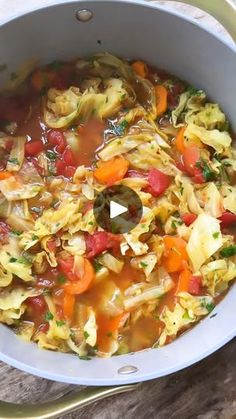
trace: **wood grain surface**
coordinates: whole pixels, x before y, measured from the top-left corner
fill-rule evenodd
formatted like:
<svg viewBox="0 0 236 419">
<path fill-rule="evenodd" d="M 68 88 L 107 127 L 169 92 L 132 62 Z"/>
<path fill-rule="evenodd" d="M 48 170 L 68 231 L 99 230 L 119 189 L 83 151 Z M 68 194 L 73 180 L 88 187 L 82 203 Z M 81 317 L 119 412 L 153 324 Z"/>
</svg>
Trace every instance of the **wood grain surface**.
<svg viewBox="0 0 236 419">
<path fill-rule="evenodd" d="M 63 416 L 63 419 L 79 418 L 84 419 L 187 419 L 231 419 L 236 413 L 236 339 L 213 355 L 189 368 L 172 375 L 145 383 L 135 392 L 111 397 L 105 400 L 98 402 L 72 414 Z M 45 379 L 41 379 L 22 372 L 0 362 L 0 375 L 1 379 L 0 396 L 1 400 L 19 403 L 26 402 L 37 403 L 58 398 L 70 391 L 79 391 L 81 387 L 53 382 Z M 6 20 L 17 13 L 52 3 L 52 0 L 28 0 L 24 2 L 20 0 L 0 0 L 0 22 Z M 224 37 L 228 37 L 224 29 L 213 19 L 207 16 L 203 12 L 181 4 L 172 4 L 163 0 L 159 2 L 167 7 L 180 10 L 185 14 L 190 14 L 204 25 L 212 28 Z"/>
</svg>

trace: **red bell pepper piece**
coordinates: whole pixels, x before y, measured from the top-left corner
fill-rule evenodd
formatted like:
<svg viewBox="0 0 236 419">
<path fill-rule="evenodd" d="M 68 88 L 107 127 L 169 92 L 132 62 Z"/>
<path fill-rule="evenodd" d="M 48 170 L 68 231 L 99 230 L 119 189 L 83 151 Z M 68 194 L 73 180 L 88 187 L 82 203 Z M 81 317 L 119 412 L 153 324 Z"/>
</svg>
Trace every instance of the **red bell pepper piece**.
<svg viewBox="0 0 236 419">
<path fill-rule="evenodd" d="M 218 218 L 221 222 L 221 227 L 226 227 L 230 226 L 234 224 L 236 224 L 236 215 L 228 211 L 226 211 Z"/>
<path fill-rule="evenodd" d="M 154 197 L 156 197 L 162 194 L 169 186 L 171 181 L 170 177 L 159 170 L 154 168 L 152 168 L 151 170 L 150 168 L 148 175 L 148 179 L 147 179 L 149 184 L 147 187 L 147 191 L 151 193 Z"/>
<path fill-rule="evenodd" d="M 35 156 L 44 150 L 44 145 L 42 141 L 40 140 L 34 140 L 32 141 L 31 141 L 26 144 L 25 145 L 25 152 L 26 156 Z"/>
<path fill-rule="evenodd" d="M 96 256 L 104 251 L 112 248 L 114 249 L 118 248 L 120 243 L 120 237 L 111 233 L 103 232 L 96 232 L 92 235 L 88 234 L 90 233 L 85 233 L 86 251 L 86 255 L 88 258 L 92 258 Z"/>
<path fill-rule="evenodd" d="M 195 295 L 199 295 L 201 284 L 202 286 L 202 277 L 200 276 L 191 276 L 188 288 L 189 293 Z"/>
<path fill-rule="evenodd" d="M 197 217 L 197 215 L 190 213 L 185 213 L 187 214 L 183 214 L 181 218 L 183 222 L 184 222 L 186 226 L 190 226 L 196 219 Z"/>
</svg>

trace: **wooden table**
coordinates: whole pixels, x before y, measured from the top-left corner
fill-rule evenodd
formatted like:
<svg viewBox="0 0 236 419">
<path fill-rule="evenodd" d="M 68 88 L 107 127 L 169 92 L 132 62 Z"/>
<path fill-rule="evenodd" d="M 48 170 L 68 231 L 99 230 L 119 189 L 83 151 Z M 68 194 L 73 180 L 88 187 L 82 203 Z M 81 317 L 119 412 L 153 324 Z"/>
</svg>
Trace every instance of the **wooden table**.
<svg viewBox="0 0 236 419">
<path fill-rule="evenodd" d="M 116 396 L 96 403 L 72 414 L 62 417 L 66 419 L 78 418 L 101 419 L 155 419 L 191 419 L 229 419 L 236 415 L 236 339 L 213 355 L 191 367 L 172 375 L 145 383 L 135 392 Z M 66 393 L 75 390 L 76 386 L 63 384 L 35 377 L 17 370 L 3 363 L 0 363 L 0 374 L 1 378 L 0 399 L 7 401 L 19 402 L 40 402 L 57 398 Z M 0 21 L 6 20 L 14 14 L 45 4 L 50 4 L 52 0 L 29 0 L 25 2 L 17 0 L 0 0 Z M 210 26 L 220 33 L 223 38 L 228 36 L 220 25 L 213 19 L 207 16 L 201 11 L 179 4 L 173 5 L 161 0 L 160 3 L 192 15 L 204 25 Z"/>
</svg>

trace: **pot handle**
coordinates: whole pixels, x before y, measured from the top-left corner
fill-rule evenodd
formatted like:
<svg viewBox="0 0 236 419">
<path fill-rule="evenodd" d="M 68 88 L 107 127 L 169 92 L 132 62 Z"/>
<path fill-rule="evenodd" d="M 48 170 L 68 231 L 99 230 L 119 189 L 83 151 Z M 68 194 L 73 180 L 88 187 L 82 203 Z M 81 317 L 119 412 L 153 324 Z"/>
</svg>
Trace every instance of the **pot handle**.
<svg viewBox="0 0 236 419">
<path fill-rule="evenodd" d="M 72 412 L 89 404 L 102 399 L 113 395 L 130 391 L 137 389 L 140 384 L 130 384 L 126 385 L 105 387 L 87 387 L 78 392 L 70 392 L 58 399 L 40 404 L 18 404 L 0 401 L 0 419 L 8 419 L 6 418 L 15 419 L 19 418 L 28 419 L 44 419 L 55 418 L 66 414 Z"/>
<path fill-rule="evenodd" d="M 171 0 L 174 1 L 179 1 L 196 7 L 208 13 L 217 19 L 225 28 L 231 36 L 236 43 L 236 5 L 234 0 Z"/>
</svg>

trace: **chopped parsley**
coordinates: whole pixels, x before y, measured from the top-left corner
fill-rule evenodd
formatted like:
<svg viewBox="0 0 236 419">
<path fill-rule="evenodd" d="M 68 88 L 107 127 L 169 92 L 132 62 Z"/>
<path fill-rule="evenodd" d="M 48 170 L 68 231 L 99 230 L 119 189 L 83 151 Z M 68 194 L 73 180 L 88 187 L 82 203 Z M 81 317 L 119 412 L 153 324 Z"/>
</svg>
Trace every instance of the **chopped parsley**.
<svg viewBox="0 0 236 419">
<path fill-rule="evenodd" d="M 174 229 L 178 228 L 176 227 L 179 226 L 183 225 L 183 221 L 179 220 L 172 220 L 171 227 Z"/>
<path fill-rule="evenodd" d="M 12 257 L 9 259 L 9 263 L 13 263 L 17 261 L 17 258 Z"/>
<path fill-rule="evenodd" d="M 33 234 L 32 237 L 33 242 L 34 241 L 39 239 L 39 237 L 37 235 Z"/>
<path fill-rule="evenodd" d="M 55 161 L 57 159 L 57 155 L 54 151 L 50 150 L 47 150 L 46 152 L 46 156 L 47 156 L 49 160 Z"/>
<path fill-rule="evenodd" d="M 53 315 L 49 310 L 45 315 L 45 320 L 48 321 L 53 320 L 54 316 Z"/>
<path fill-rule="evenodd" d="M 64 324 L 65 326 L 65 321 L 61 320 L 56 320 L 56 325 L 59 327 L 63 326 Z"/>
<path fill-rule="evenodd" d="M 84 336 L 85 339 L 89 338 L 90 335 L 89 334 L 87 331 L 85 331 L 83 332 Z"/>
<path fill-rule="evenodd" d="M 187 93 L 188 92 L 192 95 L 199 95 L 203 92 L 202 91 L 191 86 L 187 89 Z"/>
<path fill-rule="evenodd" d="M 214 303 L 209 303 L 205 305 L 206 310 L 207 309 L 209 313 L 214 310 L 215 307 Z"/>
<path fill-rule="evenodd" d="M 211 181 L 215 179 L 215 173 L 204 159 L 201 159 L 196 163 L 196 167 L 202 170 L 202 172 L 206 182 Z"/>
<path fill-rule="evenodd" d="M 116 135 L 122 136 L 123 135 L 124 135 L 129 124 L 128 125 L 128 121 L 124 120 L 121 123 L 116 126 L 115 127 L 115 131 Z"/>
<path fill-rule="evenodd" d="M 146 268 L 148 265 L 148 264 L 142 261 L 141 260 L 140 265 L 142 268 Z"/>
<path fill-rule="evenodd" d="M 11 233 L 16 236 L 20 236 L 21 234 L 22 233 L 16 230 L 12 230 Z"/>
<path fill-rule="evenodd" d="M 219 237 L 220 233 L 221 232 L 214 232 L 212 235 L 214 239 L 217 239 Z"/>
<path fill-rule="evenodd" d="M 19 160 L 16 158 L 9 158 L 8 161 L 10 164 L 19 165 Z"/>
<path fill-rule="evenodd" d="M 57 281 L 61 284 L 63 284 L 67 282 L 67 278 L 62 274 L 61 274 L 57 277 Z"/>
<path fill-rule="evenodd" d="M 94 259 L 93 263 L 94 269 L 96 273 L 99 272 L 102 268 L 102 264 L 96 259 Z"/>
<path fill-rule="evenodd" d="M 79 354 L 79 359 L 82 360 L 87 360 L 85 361 L 91 360 L 91 357 L 87 356 L 88 355 L 80 356 Z"/>
<path fill-rule="evenodd" d="M 49 289 L 45 288 L 43 290 L 43 295 L 46 296 L 51 294 L 51 291 Z"/>
<path fill-rule="evenodd" d="M 236 254 L 236 245 L 232 245 L 230 246 L 225 248 L 220 251 L 220 255 L 223 257 L 229 258 L 227 257 L 235 256 Z"/>
</svg>

